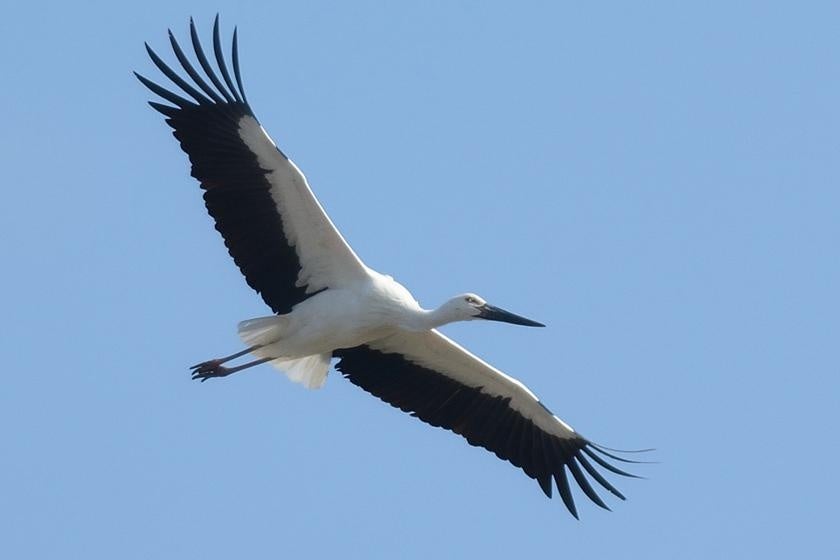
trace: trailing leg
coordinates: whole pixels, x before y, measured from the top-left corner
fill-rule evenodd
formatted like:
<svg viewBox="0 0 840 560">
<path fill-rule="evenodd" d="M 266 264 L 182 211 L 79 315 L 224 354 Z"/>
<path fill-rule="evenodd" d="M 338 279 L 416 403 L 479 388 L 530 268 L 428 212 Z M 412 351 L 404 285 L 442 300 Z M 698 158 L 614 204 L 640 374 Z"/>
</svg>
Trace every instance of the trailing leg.
<svg viewBox="0 0 840 560">
<path fill-rule="evenodd" d="M 212 377 L 223 377 L 275 359 L 270 357 L 261 358 L 241 365 L 229 368 L 222 365 L 222 363 L 243 355 L 259 347 L 252 348 L 231 356 L 222 359 L 212 360 L 191 367 L 192 373 L 192 379 L 197 379 L 203 382 Z"/>
<path fill-rule="evenodd" d="M 224 368 L 222 364 L 240 357 L 259 349 L 262 345 L 255 345 L 234 354 L 224 357 L 203 362 L 190 367 L 193 375 L 193 379 L 202 378 L 202 381 L 210 377 L 222 377 L 230 374 L 245 368 L 246 367 L 232 368 Z M 255 362 L 250 365 L 257 365 Z"/>
</svg>

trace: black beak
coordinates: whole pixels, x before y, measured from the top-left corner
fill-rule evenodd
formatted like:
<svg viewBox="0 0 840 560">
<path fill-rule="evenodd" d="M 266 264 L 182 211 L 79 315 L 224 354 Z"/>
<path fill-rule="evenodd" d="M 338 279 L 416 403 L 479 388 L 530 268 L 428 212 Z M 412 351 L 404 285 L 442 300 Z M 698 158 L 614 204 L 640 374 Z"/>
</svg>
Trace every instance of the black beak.
<svg viewBox="0 0 840 560">
<path fill-rule="evenodd" d="M 478 316 L 480 318 L 493 321 L 497 321 L 520 325 L 535 327 L 544 327 L 544 324 L 528 319 L 491 305 L 487 304 L 481 307 Z"/>
</svg>

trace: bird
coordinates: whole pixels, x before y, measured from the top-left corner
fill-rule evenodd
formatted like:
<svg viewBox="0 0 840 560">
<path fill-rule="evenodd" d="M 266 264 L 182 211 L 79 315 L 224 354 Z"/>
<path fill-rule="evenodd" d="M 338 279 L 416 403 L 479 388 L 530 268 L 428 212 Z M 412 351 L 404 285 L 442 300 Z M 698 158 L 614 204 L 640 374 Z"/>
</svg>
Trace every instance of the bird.
<svg viewBox="0 0 840 560">
<path fill-rule="evenodd" d="M 273 141 L 257 119 L 247 99 L 241 75 L 236 27 L 231 42 L 232 75 L 224 56 L 218 13 L 213 24 L 213 54 L 218 72 L 203 49 L 193 18 L 188 25 L 197 69 L 169 29 L 169 44 L 184 73 L 175 72 L 146 42 L 146 50 L 153 64 L 175 87 L 166 88 L 134 71 L 138 80 L 166 103 L 150 100 L 149 105 L 162 115 L 191 162 L 191 175 L 200 182 L 205 206 L 236 265 L 273 314 L 240 322 L 237 331 L 246 348 L 239 352 L 191 366 L 192 378 L 202 381 L 226 376 L 267 362 L 309 389 L 322 387 L 333 359 L 340 375 L 370 394 L 428 424 L 459 434 L 471 445 L 484 448 L 524 471 L 551 498 L 554 485 L 569 513 L 579 518 L 569 478 L 599 507 L 610 510 L 590 481 L 622 500 L 626 498 L 597 468 L 625 477 L 642 478 L 615 466 L 615 462 L 642 463 L 623 454 L 636 452 L 608 448 L 586 439 L 553 413 L 523 383 L 488 364 L 440 332 L 437 328 L 457 321 L 490 320 L 537 328 L 545 325 L 497 307 L 474 293 L 459 294 L 435 309 L 424 309 L 403 285 L 365 265 L 336 228 L 313 193 L 302 172 Z M 250 353 L 254 359 L 236 367 L 228 364 Z"/>
</svg>

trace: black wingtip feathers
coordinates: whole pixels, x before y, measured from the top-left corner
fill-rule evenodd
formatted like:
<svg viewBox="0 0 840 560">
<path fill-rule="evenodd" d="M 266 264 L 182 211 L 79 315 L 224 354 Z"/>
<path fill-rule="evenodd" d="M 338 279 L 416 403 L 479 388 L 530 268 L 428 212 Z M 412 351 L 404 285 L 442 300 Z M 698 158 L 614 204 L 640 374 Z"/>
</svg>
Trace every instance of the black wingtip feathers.
<svg viewBox="0 0 840 560">
<path fill-rule="evenodd" d="M 232 61 L 235 83 L 226 64 L 222 51 L 219 13 L 214 17 L 213 36 L 213 49 L 221 80 L 205 54 L 200 42 L 194 18 L 189 16 L 190 37 L 195 55 L 203 74 L 191 62 L 181 47 L 171 29 L 167 30 L 169 41 L 175 56 L 191 82 L 180 76 L 153 50 L 149 44 L 144 42 L 146 52 L 156 67 L 182 92 L 193 100 L 187 99 L 135 73 L 138 79 L 154 93 L 182 109 L 203 105 L 235 104 L 240 103 L 245 105 L 247 112 L 252 113 L 246 100 L 239 61 L 238 46 L 238 31 L 234 29 L 232 41 Z M 156 110 L 163 112 L 159 107 L 153 106 Z"/>
</svg>

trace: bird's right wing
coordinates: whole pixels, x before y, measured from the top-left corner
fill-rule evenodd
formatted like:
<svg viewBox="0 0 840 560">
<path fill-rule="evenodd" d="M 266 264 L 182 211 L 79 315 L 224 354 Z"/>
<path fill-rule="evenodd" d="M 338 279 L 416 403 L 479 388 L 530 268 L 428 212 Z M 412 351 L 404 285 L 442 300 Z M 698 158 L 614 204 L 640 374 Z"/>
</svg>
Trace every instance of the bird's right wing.
<svg viewBox="0 0 840 560">
<path fill-rule="evenodd" d="M 337 230 L 310 189 L 304 176 L 294 163 L 281 152 L 257 121 L 245 97 L 240 74 L 236 33 L 234 32 L 232 56 L 235 86 L 223 57 L 217 16 L 214 27 L 214 53 L 224 84 L 203 52 L 194 24 L 191 20 L 192 45 L 203 75 L 190 62 L 170 31 L 170 42 L 175 55 L 191 82 L 175 73 L 147 44 L 148 54 L 160 71 L 191 99 L 187 99 L 139 75 L 138 79 L 153 92 L 172 104 L 149 103 L 162 114 L 192 163 L 192 175 L 201 182 L 206 206 L 231 255 L 250 285 L 276 313 L 287 313 L 294 305 L 321 290 L 351 284 L 365 277 L 366 268 Z"/>
<path fill-rule="evenodd" d="M 445 428 L 461 435 L 472 445 L 483 447 L 524 470 L 528 476 L 536 479 L 547 496 L 551 497 L 553 480 L 566 507 L 577 518 L 577 514 L 566 471 L 570 473 L 583 492 L 599 506 L 609 509 L 595 491 L 584 473 L 618 498 L 625 498 L 595 467 L 590 460 L 606 470 L 625 476 L 633 476 L 607 462 L 606 458 L 630 462 L 587 440 L 549 411 L 525 385 L 484 362 L 436 330 L 419 332 L 402 332 L 355 348 L 338 350 L 333 354 L 341 360 L 336 367 L 351 382 L 384 401 L 434 426 Z"/>
</svg>

